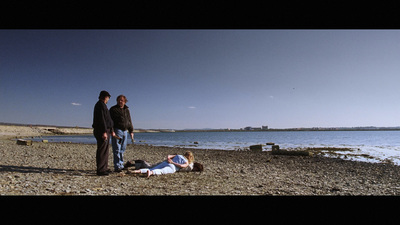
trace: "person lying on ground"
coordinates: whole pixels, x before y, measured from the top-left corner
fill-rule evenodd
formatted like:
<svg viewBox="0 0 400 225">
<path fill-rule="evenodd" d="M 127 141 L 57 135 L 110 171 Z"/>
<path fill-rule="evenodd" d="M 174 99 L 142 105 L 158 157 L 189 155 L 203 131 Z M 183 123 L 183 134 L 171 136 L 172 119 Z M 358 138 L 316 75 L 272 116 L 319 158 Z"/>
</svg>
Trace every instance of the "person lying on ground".
<svg viewBox="0 0 400 225">
<path fill-rule="evenodd" d="M 167 160 L 164 161 L 150 168 L 146 168 L 134 170 L 132 173 L 141 174 L 147 173 L 147 177 L 149 177 L 153 175 L 162 175 L 167 174 L 174 173 L 177 171 L 179 171 L 188 167 L 190 168 L 189 165 L 193 163 L 194 159 L 193 153 L 189 151 L 188 151 L 183 155 L 168 155 Z"/>
<path fill-rule="evenodd" d="M 162 163 L 163 162 L 161 162 L 154 164 L 150 164 L 149 162 L 142 160 L 135 160 L 131 161 L 127 161 L 127 163 L 125 163 L 124 168 L 127 169 L 130 167 L 134 167 L 134 170 L 137 170 L 147 168 L 151 168 L 156 166 Z M 197 162 L 192 162 L 194 163 L 189 164 L 189 166 L 185 168 L 182 168 L 178 171 L 181 172 L 191 172 L 189 171 L 196 172 L 202 172 L 204 169 L 202 164 Z"/>
</svg>

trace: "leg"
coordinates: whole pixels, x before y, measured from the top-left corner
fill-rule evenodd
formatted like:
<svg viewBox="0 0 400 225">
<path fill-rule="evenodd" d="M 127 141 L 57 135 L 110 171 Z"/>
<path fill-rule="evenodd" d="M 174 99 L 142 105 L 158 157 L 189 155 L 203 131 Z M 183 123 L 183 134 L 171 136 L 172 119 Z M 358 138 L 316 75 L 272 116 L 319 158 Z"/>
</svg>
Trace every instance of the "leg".
<svg viewBox="0 0 400 225">
<path fill-rule="evenodd" d="M 134 174 L 139 174 L 143 172 L 139 169 L 138 170 L 134 170 L 130 172 Z M 146 171 L 145 170 L 145 172 L 146 172 Z"/>
<path fill-rule="evenodd" d="M 144 174 L 145 172 L 146 174 L 149 169 L 146 168 L 144 169 L 135 170 L 134 173 L 143 173 Z"/>
<path fill-rule="evenodd" d="M 144 168 L 149 168 L 154 167 L 151 164 L 143 160 L 136 160 L 134 161 L 135 163 L 135 168 L 136 170 Z"/>
<path fill-rule="evenodd" d="M 121 138 L 121 141 L 116 138 L 113 137 L 112 140 L 113 151 L 114 169 L 116 170 L 120 170 L 124 168 L 123 161 L 123 155 L 126 149 L 127 141 L 127 131 L 123 131 L 118 129 L 115 129 L 115 135 Z"/>
<path fill-rule="evenodd" d="M 106 140 L 105 141 L 102 137 L 102 134 L 96 133 L 95 134 L 95 135 L 97 142 L 96 161 L 97 173 L 103 173 L 107 171 L 108 169 L 108 146 L 109 138 Z M 108 136 L 109 137 L 109 132 L 107 132 Z"/>
<path fill-rule="evenodd" d="M 123 169 L 124 167 L 124 162 L 123 157 L 126 150 L 128 139 L 128 131 L 123 131 L 122 136 L 122 141 L 120 150 L 119 155 L 119 163 L 118 165 L 120 169 Z"/>
<path fill-rule="evenodd" d="M 152 172 L 151 176 L 152 175 L 163 175 L 173 173 L 176 171 L 174 166 L 170 164 L 162 168 L 158 168 L 156 169 L 154 168 L 150 169 Z"/>
<path fill-rule="evenodd" d="M 119 161 L 118 154 L 120 148 L 120 144 L 118 143 L 118 139 L 117 139 L 114 137 L 112 137 L 112 142 L 113 158 L 114 170 L 118 170 L 119 169 L 118 164 Z M 114 129 L 115 134 L 118 136 L 119 136 L 118 129 Z"/>
</svg>

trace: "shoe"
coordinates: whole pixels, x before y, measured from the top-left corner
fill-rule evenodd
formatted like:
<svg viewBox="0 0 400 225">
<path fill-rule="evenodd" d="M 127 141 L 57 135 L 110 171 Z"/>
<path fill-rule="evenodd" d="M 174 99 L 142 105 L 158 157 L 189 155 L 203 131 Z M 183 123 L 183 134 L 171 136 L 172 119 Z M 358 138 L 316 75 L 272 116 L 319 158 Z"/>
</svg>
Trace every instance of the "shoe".
<svg viewBox="0 0 400 225">
<path fill-rule="evenodd" d="M 96 174 L 99 176 L 107 176 L 110 174 L 106 171 L 102 171 L 104 172 L 97 172 Z"/>
<path fill-rule="evenodd" d="M 114 172 L 118 173 L 122 172 L 122 169 L 115 169 Z"/>
</svg>

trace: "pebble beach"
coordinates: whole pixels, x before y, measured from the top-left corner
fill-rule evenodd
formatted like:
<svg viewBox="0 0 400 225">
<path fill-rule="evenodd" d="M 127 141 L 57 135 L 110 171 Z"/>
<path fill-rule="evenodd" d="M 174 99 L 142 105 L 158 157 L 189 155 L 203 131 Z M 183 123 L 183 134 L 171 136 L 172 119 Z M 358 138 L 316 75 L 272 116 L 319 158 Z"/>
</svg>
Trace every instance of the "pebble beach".
<svg viewBox="0 0 400 225">
<path fill-rule="evenodd" d="M 0 195 L 275 195 L 279 196 L 286 195 L 391 195 L 400 195 L 400 167 L 392 164 L 362 162 L 317 156 L 301 156 L 273 155 L 269 152 L 235 151 L 204 149 L 179 148 L 129 144 L 125 156 L 125 160 L 143 159 L 151 163 L 163 161 L 168 154 L 182 154 L 189 149 L 194 153 L 195 161 L 202 163 L 204 167 L 204 172 L 179 172 L 162 176 L 153 176 L 149 178 L 122 173 L 113 173 L 108 176 L 96 176 L 95 169 L 95 160 L 96 144 L 52 143 L 33 142 L 32 146 L 17 145 L 15 140 L 3 138 L 0 142 Z M 109 168 L 113 170 L 112 157 L 112 151 L 110 145 Z"/>
</svg>

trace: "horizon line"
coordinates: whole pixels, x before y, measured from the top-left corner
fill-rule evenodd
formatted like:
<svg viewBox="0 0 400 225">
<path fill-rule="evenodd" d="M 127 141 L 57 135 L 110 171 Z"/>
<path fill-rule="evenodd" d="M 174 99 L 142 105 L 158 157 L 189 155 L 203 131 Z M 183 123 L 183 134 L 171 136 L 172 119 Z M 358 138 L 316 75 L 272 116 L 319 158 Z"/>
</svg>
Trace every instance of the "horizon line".
<svg viewBox="0 0 400 225">
<path fill-rule="evenodd" d="M 399 128 L 400 129 L 399 125 L 395 126 L 339 126 L 317 127 L 316 126 L 310 127 L 298 127 L 276 128 L 272 128 L 268 127 L 268 128 L 263 130 L 278 130 L 299 129 L 369 129 L 367 128 L 374 129 L 391 128 L 391 129 L 395 128 Z M 244 127 L 242 128 L 185 128 L 181 129 L 171 128 L 135 128 L 135 130 L 243 130 L 246 128 Z M 79 125 L 74 126 L 70 125 L 71 126 L 63 125 L 39 124 L 33 124 L 5 122 L 0 122 L 0 125 L 4 125 L 25 126 L 44 126 L 55 127 L 76 128 L 91 128 L 93 127 L 77 126 Z M 253 127 L 249 126 L 249 127 L 254 128 L 262 128 L 260 127 Z"/>
</svg>

